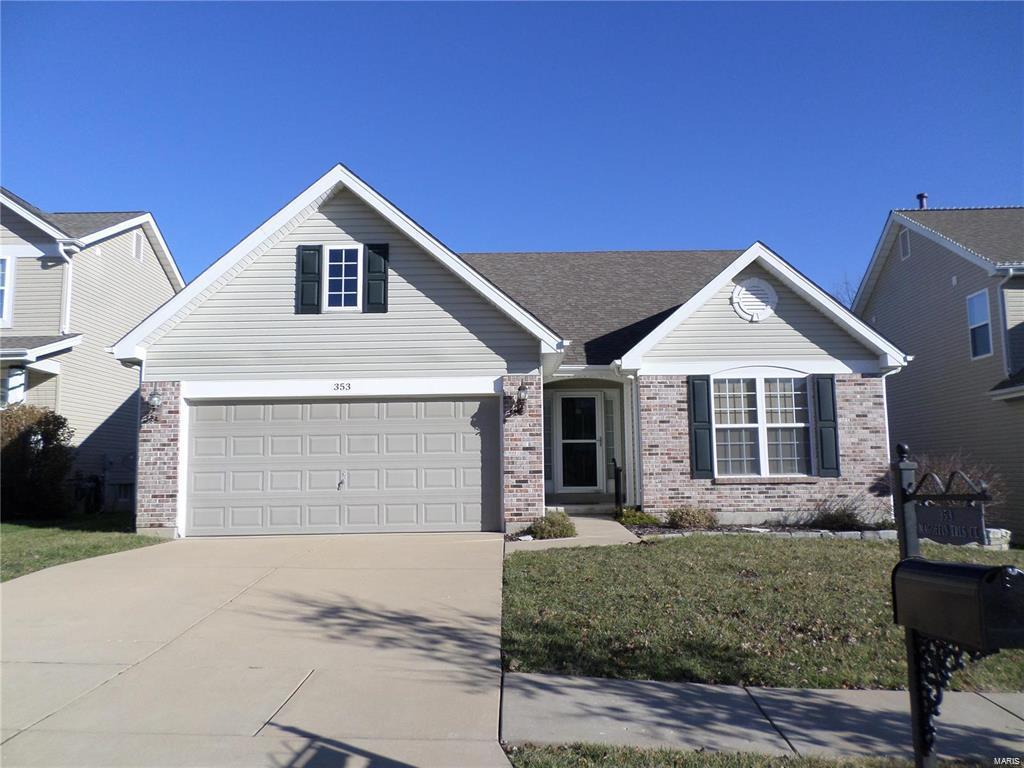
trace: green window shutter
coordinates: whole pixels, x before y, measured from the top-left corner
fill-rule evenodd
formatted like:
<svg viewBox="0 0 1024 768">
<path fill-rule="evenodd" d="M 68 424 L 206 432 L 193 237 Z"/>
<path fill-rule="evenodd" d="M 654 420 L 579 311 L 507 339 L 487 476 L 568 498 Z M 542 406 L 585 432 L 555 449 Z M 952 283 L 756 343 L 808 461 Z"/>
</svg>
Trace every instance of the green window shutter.
<svg viewBox="0 0 1024 768">
<path fill-rule="evenodd" d="M 714 474 L 712 445 L 713 433 L 711 418 L 711 384 L 709 376 L 689 376 L 688 381 L 688 401 L 691 473 L 693 478 L 713 478 Z"/>
<path fill-rule="evenodd" d="M 365 244 L 364 275 L 365 291 L 363 305 L 363 313 L 387 313 L 388 299 L 388 278 L 389 244 Z"/>
<path fill-rule="evenodd" d="M 834 375 L 817 375 L 812 377 L 813 383 L 816 441 L 818 464 L 818 475 L 825 477 L 840 477 L 840 457 Z"/>
<path fill-rule="evenodd" d="M 313 314 L 321 312 L 321 292 L 322 250 L 321 246 L 300 245 L 297 250 L 297 298 L 296 311 L 300 314 Z"/>
</svg>

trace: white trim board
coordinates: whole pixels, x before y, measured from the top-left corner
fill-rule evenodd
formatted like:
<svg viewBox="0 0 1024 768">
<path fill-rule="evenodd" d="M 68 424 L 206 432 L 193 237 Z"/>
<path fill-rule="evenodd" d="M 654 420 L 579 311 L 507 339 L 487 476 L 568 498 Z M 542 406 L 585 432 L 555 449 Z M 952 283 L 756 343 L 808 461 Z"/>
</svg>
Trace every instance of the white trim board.
<svg viewBox="0 0 1024 768">
<path fill-rule="evenodd" d="M 782 376 L 795 373 L 803 375 L 820 374 L 881 373 L 878 361 L 874 359 L 847 360 L 837 359 L 792 359 L 770 358 L 762 360 L 745 360 L 709 359 L 687 362 L 669 362 L 643 363 L 637 371 L 639 375 L 714 375 L 720 372 L 733 370 L 770 368 L 776 371 L 789 371 L 776 374 Z"/>
<path fill-rule="evenodd" d="M 35 362 L 41 357 L 65 351 L 79 345 L 84 338 L 83 334 L 78 335 L 29 349 L 7 349 L 0 351 L 0 358 L 11 361 Z"/>
<path fill-rule="evenodd" d="M 336 379 L 289 380 L 181 381 L 181 397 L 189 399 L 243 399 L 383 397 L 404 396 L 492 395 L 502 392 L 502 377 L 358 378 L 346 379 L 341 375 Z"/>
<path fill-rule="evenodd" d="M 43 232 L 56 240 L 64 240 L 68 239 L 68 235 L 29 211 L 6 195 L 0 193 L 0 201 L 18 215 Z"/>
<path fill-rule="evenodd" d="M 775 277 L 856 339 L 879 355 L 878 364 L 883 369 L 899 368 L 907 364 L 907 358 L 899 349 L 842 306 L 832 297 L 792 267 L 761 242 L 755 242 L 711 281 L 675 311 L 621 358 L 621 369 L 636 370 L 644 367 L 643 357 L 647 353 L 721 290 L 730 280 L 755 261 Z"/>
<path fill-rule="evenodd" d="M 187 305 L 208 289 L 265 241 L 302 214 L 304 209 L 334 193 L 339 186 L 349 190 L 413 242 L 435 258 L 511 319 L 541 341 L 543 351 L 556 351 L 564 346 L 565 341 L 485 279 L 458 256 L 341 164 L 337 164 L 216 261 L 180 292 L 123 337 L 113 347 L 115 356 L 122 360 L 144 360 L 147 338 L 180 313 L 188 314 Z"/>
</svg>

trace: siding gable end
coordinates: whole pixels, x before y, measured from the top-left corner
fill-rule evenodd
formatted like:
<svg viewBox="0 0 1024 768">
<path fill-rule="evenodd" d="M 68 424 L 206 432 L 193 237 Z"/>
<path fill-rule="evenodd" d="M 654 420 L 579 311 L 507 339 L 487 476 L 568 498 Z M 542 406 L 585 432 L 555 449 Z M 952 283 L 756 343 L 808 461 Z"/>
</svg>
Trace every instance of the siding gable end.
<svg viewBox="0 0 1024 768">
<path fill-rule="evenodd" d="M 713 359 L 763 361 L 775 359 L 828 359 L 876 361 L 877 355 L 761 266 L 755 263 L 746 267 L 722 287 L 703 305 L 676 327 L 644 356 L 645 362 L 681 362 Z M 779 298 L 774 313 L 759 322 L 751 322 L 740 317 L 732 307 L 731 298 L 735 286 L 747 278 L 757 278 L 770 284 Z"/>
<path fill-rule="evenodd" d="M 151 342 L 146 356 L 146 378 L 207 380 L 440 375 L 496 375 L 530 372 L 539 366 L 539 341 L 347 189 L 342 188 L 278 232 L 206 291 L 192 309 L 179 311 L 176 323 Z M 387 313 L 325 312 L 318 314 L 296 314 L 296 254 L 301 245 L 349 246 L 358 243 L 386 243 L 390 244 Z"/>
</svg>

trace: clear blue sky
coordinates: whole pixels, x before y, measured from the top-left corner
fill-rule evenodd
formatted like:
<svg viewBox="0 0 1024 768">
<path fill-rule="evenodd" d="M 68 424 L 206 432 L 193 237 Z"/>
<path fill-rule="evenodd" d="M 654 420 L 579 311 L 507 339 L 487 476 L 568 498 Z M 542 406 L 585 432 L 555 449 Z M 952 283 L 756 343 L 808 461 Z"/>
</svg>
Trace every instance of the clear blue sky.
<svg viewBox="0 0 1024 768">
<path fill-rule="evenodd" d="M 187 279 L 194 276 L 335 162 L 344 162 L 455 250 L 580 250 L 646 248 L 741 248 L 760 238 L 829 290 L 844 273 L 859 280 L 889 208 L 915 206 L 915 192 L 927 191 L 934 206 L 1020 204 L 1024 199 L 1024 5 L 1018 3 L 800 4 L 57 4 L 4 2 L 2 6 L 2 184 L 47 210 L 147 209 L 154 213 Z"/>
</svg>

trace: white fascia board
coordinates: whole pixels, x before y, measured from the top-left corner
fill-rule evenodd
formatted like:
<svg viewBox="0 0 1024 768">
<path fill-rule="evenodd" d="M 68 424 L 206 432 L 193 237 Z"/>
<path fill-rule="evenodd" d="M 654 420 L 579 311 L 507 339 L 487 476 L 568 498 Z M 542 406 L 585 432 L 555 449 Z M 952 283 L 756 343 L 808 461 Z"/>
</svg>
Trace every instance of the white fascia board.
<svg viewBox="0 0 1024 768">
<path fill-rule="evenodd" d="M 896 361 L 891 367 L 898 367 L 906 364 L 907 359 L 904 353 L 828 294 L 765 246 L 765 254 L 759 257 L 763 266 L 797 293 L 853 336 L 880 355 L 888 356 Z"/>
<path fill-rule="evenodd" d="M 744 360 L 712 359 L 681 362 L 643 363 L 637 372 L 640 376 L 673 375 L 716 375 L 733 371 L 741 372 L 746 371 L 748 375 L 756 375 L 752 371 L 771 371 L 763 375 L 785 376 L 794 375 L 868 373 L 882 373 L 878 360 L 866 358 L 862 359 L 784 359 Z"/>
<path fill-rule="evenodd" d="M 0 351 L 0 358 L 7 360 L 14 360 L 30 362 L 34 362 L 43 357 L 69 350 L 82 342 L 84 336 L 80 334 L 76 336 L 36 347 L 27 349 L 9 349 Z"/>
<path fill-rule="evenodd" d="M 213 399 L 328 398 L 460 395 L 493 395 L 502 391 L 502 377 L 485 377 L 362 378 L 267 380 L 249 380 L 181 381 L 181 394 L 183 398 L 198 400 Z"/>
<path fill-rule="evenodd" d="M 59 361 L 55 359 L 47 359 L 30 363 L 25 367 L 30 370 L 51 375 L 56 375 L 60 373 L 61 365 Z"/>
<path fill-rule="evenodd" d="M 0 201 L 20 216 L 45 233 L 56 240 L 64 240 L 68 239 L 68 235 L 29 211 L 5 195 L 0 194 Z"/>
<path fill-rule="evenodd" d="M 87 247 L 121 233 L 141 226 L 156 245 L 157 256 L 161 263 L 169 273 L 169 278 L 173 288 L 177 293 L 185 286 L 185 282 L 169 248 L 153 216 L 149 212 L 90 234 L 80 239 L 82 246 Z"/>
<path fill-rule="evenodd" d="M 758 241 L 748 248 L 717 276 L 663 321 L 651 332 L 626 353 L 621 360 L 622 369 L 634 370 L 641 368 L 643 356 L 661 341 L 673 330 L 711 298 L 738 273 L 760 256 L 762 252 L 768 252 Z"/>
<path fill-rule="evenodd" d="M 881 260 L 891 247 L 893 243 L 894 230 L 892 227 L 893 213 L 891 210 L 887 217 L 867 268 L 858 287 L 851 309 L 855 314 L 863 311 L 863 304 L 867 299 L 873 289 L 875 280 L 875 270 L 881 268 Z"/>
<path fill-rule="evenodd" d="M 1024 397 L 1024 385 L 1020 385 L 1015 387 L 998 390 L 990 393 L 990 397 L 994 400 L 1002 400 L 1015 399 L 1019 397 Z"/>
<path fill-rule="evenodd" d="M 442 243 L 421 227 L 403 212 L 346 168 L 340 164 L 333 169 L 340 175 L 340 182 L 396 227 L 411 240 L 436 258 L 444 265 L 510 318 L 540 340 L 548 352 L 556 351 L 564 346 L 562 339 L 497 288 Z"/>
<path fill-rule="evenodd" d="M 347 188 L 413 241 L 429 252 L 520 325 L 537 337 L 548 351 L 555 351 L 562 346 L 562 340 L 483 278 L 457 256 L 342 165 L 337 164 L 216 261 L 182 290 L 127 334 L 113 346 L 117 359 L 139 359 L 137 348 L 145 345 L 145 339 L 251 252 L 320 197 L 340 186 Z"/>
</svg>

